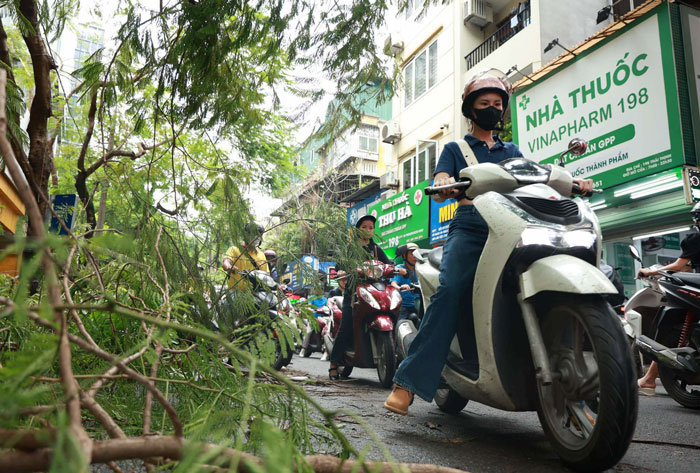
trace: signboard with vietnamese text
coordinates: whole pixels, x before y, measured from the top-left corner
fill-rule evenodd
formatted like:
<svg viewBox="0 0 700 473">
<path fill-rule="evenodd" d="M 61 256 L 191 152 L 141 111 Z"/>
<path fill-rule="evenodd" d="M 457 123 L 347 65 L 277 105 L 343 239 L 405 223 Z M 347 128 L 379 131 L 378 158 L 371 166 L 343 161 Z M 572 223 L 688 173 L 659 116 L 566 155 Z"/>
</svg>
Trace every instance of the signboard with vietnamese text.
<svg viewBox="0 0 700 473">
<path fill-rule="evenodd" d="M 638 20 L 625 29 L 585 51 L 543 79 L 518 91 L 513 97 L 513 136 L 524 156 L 542 163 L 557 163 L 561 152 L 567 149 L 569 141 L 576 136 L 589 142 L 589 150 L 580 157 L 565 155 L 560 161 L 574 177 L 594 179 L 597 188 L 605 188 L 684 164 L 677 86 L 667 6 L 663 4 L 649 15 Z"/>
<path fill-rule="evenodd" d="M 365 199 L 358 203 L 352 206 L 347 209 L 347 217 L 348 225 L 354 226 L 358 219 L 364 215 L 368 214 L 368 206 L 375 202 L 379 200 L 381 194 L 378 191 L 378 193 Z"/>
<path fill-rule="evenodd" d="M 428 239 L 428 230 L 429 198 L 424 195 L 423 191 L 430 181 L 426 180 L 388 199 L 369 205 L 368 212 L 378 219 L 375 225 L 375 241 L 383 250 L 392 249 L 409 242 L 417 242 Z"/>
<path fill-rule="evenodd" d="M 689 99 L 688 104 L 691 116 L 691 128 L 693 131 L 696 157 L 700 157 L 700 36 L 697 31 L 700 31 L 700 10 L 684 5 L 679 5 L 681 16 L 681 23 L 686 74 L 686 78 L 688 86 Z"/>
<path fill-rule="evenodd" d="M 446 240 L 450 224 L 455 214 L 458 205 L 457 201 L 453 199 L 449 199 L 442 203 L 438 203 L 431 199 L 430 210 L 430 244 L 435 245 L 442 244 Z"/>
</svg>

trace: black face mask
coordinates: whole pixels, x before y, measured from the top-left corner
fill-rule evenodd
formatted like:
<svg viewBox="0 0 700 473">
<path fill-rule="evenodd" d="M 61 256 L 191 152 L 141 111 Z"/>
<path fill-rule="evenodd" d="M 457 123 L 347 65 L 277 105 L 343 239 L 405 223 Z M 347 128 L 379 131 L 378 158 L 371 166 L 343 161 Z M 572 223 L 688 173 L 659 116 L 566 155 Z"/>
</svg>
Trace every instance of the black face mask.
<svg viewBox="0 0 700 473">
<path fill-rule="evenodd" d="M 481 129 L 489 131 L 496 129 L 504 111 L 492 106 L 481 109 L 473 108 L 473 113 L 474 117 L 473 120 Z"/>
</svg>

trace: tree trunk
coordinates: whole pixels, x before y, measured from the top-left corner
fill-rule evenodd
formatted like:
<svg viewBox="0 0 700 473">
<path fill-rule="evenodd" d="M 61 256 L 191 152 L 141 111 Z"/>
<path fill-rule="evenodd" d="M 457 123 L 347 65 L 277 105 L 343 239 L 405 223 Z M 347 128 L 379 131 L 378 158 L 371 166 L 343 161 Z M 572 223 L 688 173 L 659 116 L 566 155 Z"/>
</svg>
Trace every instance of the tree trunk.
<svg viewBox="0 0 700 473">
<path fill-rule="evenodd" d="M 42 216 L 46 215 L 49 206 L 48 197 L 48 185 L 52 167 L 52 158 L 47 145 L 48 131 L 47 125 L 51 112 L 51 99 L 50 70 L 54 67 L 52 59 L 48 53 L 41 31 L 38 19 L 38 15 L 36 2 L 32 0 L 21 0 L 19 8 L 21 13 L 32 26 L 31 31 L 25 28 L 23 38 L 31 55 L 35 87 L 35 94 L 30 109 L 30 116 L 27 130 L 29 137 L 29 154 L 28 158 L 34 182 L 33 191 Z M 26 176 L 31 181 L 32 176 Z"/>
<path fill-rule="evenodd" d="M 96 227 L 96 219 L 94 205 L 93 201 L 89 193 L 86 182 L 88 176 L 85 171 L 77 171 L 75 182 L 75 186 L 78 196 L 86 211 L 86 219 L 91 229 L 85 236 L 90 239 L 93 235 L 93 231 Z"/>
<path fill-rule="evenodd" d="M 96 229 L 96 233 L 99 235 L 104 227 L 107 200 L 108 184 L 108 180 L 103 180 L 100 185 L 101 189 L 100 200 L 98 210 Z"/>
</svg>

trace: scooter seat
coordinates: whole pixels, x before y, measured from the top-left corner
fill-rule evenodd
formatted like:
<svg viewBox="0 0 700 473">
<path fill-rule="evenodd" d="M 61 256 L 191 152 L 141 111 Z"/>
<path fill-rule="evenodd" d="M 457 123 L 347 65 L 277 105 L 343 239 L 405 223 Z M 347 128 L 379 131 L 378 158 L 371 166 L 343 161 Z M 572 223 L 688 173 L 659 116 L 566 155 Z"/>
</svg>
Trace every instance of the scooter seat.
<svg viewBox="0 0 700 473">
<path fill-rule="evenodd" d="M 441 269 L 440 268 L 443 252 L 443 246 L 431 250 L 428 254 L 428 260 L 431 265 L 437 269 Z"/>
<path fill-rule="evenodd" d="M 696 287 L 700 287 L 700 273 L 674 272 L 672 275 L 673 277 L 682 281 L 686 284 Z"/>
</svg>

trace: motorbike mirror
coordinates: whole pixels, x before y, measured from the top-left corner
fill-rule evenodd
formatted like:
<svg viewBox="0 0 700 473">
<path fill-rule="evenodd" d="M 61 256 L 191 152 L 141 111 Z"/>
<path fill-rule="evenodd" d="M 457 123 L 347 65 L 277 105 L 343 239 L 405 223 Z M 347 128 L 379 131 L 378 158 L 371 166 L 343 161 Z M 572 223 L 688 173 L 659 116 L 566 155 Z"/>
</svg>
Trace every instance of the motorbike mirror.
<svg viewBox="0 0 700 473">
<path fill-rule="evenodd" d="M 638 250 L 635 246 L 631 245 L 628 246 L 630 254 L 633 258 L 641 263 L 642 262 L 641 257 Z"/>
<path fill-rule="evenodd" d="M 574 138 L 569 142 L 567 152 L 575 156 L 579 156 L 583 155 L 586 151 L 588 147 L 588 142 L 582 139 L 578 138 Z"/>
</svg>

